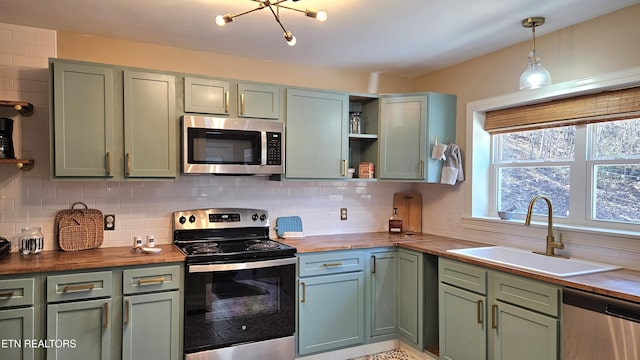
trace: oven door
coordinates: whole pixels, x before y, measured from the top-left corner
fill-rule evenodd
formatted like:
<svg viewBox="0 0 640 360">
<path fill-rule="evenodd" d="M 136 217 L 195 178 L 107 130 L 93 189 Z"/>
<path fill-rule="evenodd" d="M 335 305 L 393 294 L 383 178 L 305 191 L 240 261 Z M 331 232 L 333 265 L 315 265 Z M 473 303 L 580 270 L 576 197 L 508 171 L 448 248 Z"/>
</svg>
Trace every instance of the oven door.
<svg viewBox="0 0 640 360">
<path fill-rule="evenodd" d="M 249 262 L 244 263 L 189 265 L 185 283 L 185 312 L 184 329 L 185 353 L 191 353 L 230 346 L 238 344 L 279 338 L 293 335 L 295 331 L 295 269 L 296 257 L 283 259 Z"/>
</svg>

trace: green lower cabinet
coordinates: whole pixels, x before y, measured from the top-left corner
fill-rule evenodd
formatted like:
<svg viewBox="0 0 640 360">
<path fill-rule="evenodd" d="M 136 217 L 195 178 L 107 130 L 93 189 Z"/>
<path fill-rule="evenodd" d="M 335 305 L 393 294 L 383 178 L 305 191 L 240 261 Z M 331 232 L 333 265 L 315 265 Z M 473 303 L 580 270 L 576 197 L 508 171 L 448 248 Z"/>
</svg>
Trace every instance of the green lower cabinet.
<svg viewBox="0 0 640 360">
<path fill-rule="evenodd" d="M 495 302 L 493 314 L 496 318 L 495 326 L 492 326 L 493 338 L 493 359 L 498 360 L 516 359 L 523 360 L 558 359 L 559 354 L 559 320 L 555 318 L 530 311 L 503 302 Z"/>
<path fill-rule="evenodd" d="M 176 360 L 180 358 L 179 335 L 179 322 L 180 318 L 179 309 L 179 291 L 174 291 L 130 296 L 123 297 L 123 307 L 122 360 Z"/>
<path fill-rule="evenodd" d="M 471 359 L 476 360 L 542 359 L 549 360 L 560 359 L 560 327 L 561 287 L 539 281 L 442 258 L 439 259 L 440 359 L 457 360 Z"/>
<path fill-rule="evenodd" d="M 26 344 L 25 341 L 30 341 L 35 338 L 34 333 L 34 307 L 0 310 L 0 340 L 2 343 L 0 347 L 0 359 L 10 359 L 21 360 L 34 359 L 34 347 Z"/>
<path fill-rule="evenodd" d="M 55 341 L 55 345 L 47 349 L 47 360 L 96 360 L 101 359 L 106 360 L 110 359 L 111 337 L 111 323 L 110 319 L 111 299 L 103 299 L 53 304 L 47 305 L 47 341 Z"/>
<path fill-rule="evenodd" d="M 368 304 L 370 317 L 369 324 L 370 331 L 369 336 L 371 341 L 385 340 L 388 335 L 395 339 L 396 334 L 397 318 L 396 289 L 397 267 L 397 251 L 382 250 L 380 251 L 372 251 L 370 254 L 370 265 L 368 282 L 369 286 L 369 300 Z"/>
<path fill-rule="evenodd" d="M 439 289 L 440 355 L 440 359 L 453 360 L 467 360 L 486 359 L 487 349 L 487 334 L 486 297 L 478 294 L 441 283 Z"/>
<path fill-rule="evenodd" d="M 304 278 L 300 278 L 298 282 L 299 289 L 298 312 L 298 348 L 299 356 L 363 344 L 364 340 L 364 276 L 363 271 L 357 272 Z"/>
<path fill-rule="evenodd" d="M 398 276 L 397 280 L 398 308 L 398 320 L 397 331 L 402 341 L 411 345 L 420 351 L 423 351 L 424 298 L 423 255 L 421 252 L 417 252 L 404 249 L 398 250 Z"/>
</svg>

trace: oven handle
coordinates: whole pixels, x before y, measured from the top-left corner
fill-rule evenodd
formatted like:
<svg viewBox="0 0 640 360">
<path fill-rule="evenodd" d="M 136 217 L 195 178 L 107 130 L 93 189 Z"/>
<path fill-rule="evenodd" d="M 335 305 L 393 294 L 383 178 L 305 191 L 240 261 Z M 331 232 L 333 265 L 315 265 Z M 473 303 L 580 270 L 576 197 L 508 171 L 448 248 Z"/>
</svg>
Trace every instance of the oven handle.
<svg viewBox="0 0 640 360">
<path fill-rule="evenodd" d="M 209 272 L 220 271 L 227 271 L 242 270 L 262 268 L 295 264 L 298 260 L 294 257 L 281 259 L 260 261 L 239 263 L 215 264 L 189 265 L 188 270 L 189 273 Z"/>
</svg>

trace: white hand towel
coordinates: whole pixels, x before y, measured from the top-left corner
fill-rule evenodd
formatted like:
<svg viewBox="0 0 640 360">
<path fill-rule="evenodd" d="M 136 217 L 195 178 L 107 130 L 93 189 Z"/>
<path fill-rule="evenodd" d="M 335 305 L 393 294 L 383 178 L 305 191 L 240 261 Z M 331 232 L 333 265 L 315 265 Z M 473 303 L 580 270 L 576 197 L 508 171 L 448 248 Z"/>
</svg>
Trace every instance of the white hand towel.
<svg viewBox="0 0 640 360">
<path fill-rule="evenodd" d="M 454 144 L 449 145 L 445 154 L 446 159 L 443 163 L 441 178 L 441 183 L 444 184 L 454 185 L 458 181 L 463 181 L 464 179 L 462 163 L 462 159 L 459 147 Z"/>
<path fill-rule="evenodd" d="M 438 160 L 446 160 L 445 156 L 445 152 L 447 149 L 447 145 L 445 144 L 436 144 L 433 146 L 432 153 L 432 158 Z"/>
</svg>

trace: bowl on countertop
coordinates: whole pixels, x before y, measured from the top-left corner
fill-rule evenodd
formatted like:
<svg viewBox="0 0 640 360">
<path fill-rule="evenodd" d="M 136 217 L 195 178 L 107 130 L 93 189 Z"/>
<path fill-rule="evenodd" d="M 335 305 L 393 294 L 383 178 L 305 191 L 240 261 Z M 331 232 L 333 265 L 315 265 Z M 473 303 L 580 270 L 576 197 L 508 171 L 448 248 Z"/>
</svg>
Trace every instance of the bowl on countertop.
<svg viewBox="0 0 640 360">
<path fill-rule="evenodd" d="M 513 214 L 513 212 L 511 211 L 498 211 L 498 216 L 499 214 L 500 219 L 504 220 L 508 220 L 512 218 Z"/>
</svg>

